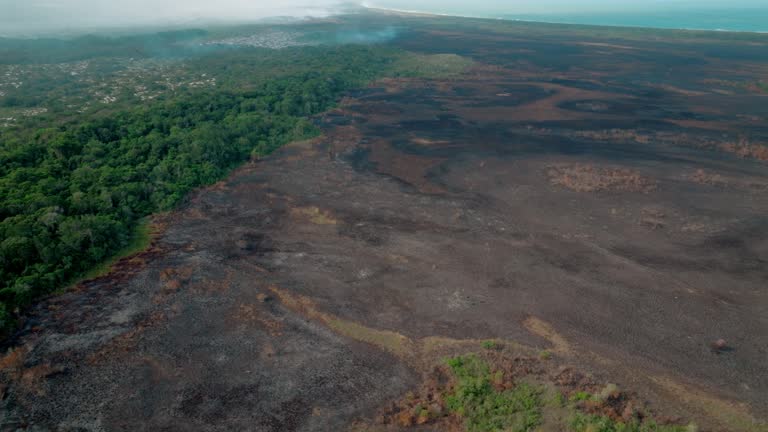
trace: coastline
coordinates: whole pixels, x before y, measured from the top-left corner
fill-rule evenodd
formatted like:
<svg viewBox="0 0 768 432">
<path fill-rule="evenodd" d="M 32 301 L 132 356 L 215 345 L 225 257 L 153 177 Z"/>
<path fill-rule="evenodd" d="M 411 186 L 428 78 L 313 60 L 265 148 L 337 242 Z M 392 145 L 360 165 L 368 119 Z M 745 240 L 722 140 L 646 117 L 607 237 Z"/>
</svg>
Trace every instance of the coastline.
<svg viewBox="0 0 768 432">
<path fill-rule="evenodd" d="M 429 11 L 389 8 L 371 5 L 367 2 L 363 2 L 362 7 L 368 10 L 383 13 L 388 13 L 419 16 L 446 17 L 492 20 L 531 23 L 572 25 L 601 27 L 612 28 L 620 28 L 643 29 L 662 30 L 681 31 L 704 32 L 738 33 L 759 34 L 768 34 L 768 29 L 762 30 L 751 30 L 720 28 L 673 27 L 661 26 L 596 23 L 578 22 L 563 20 L 557 20 L 551 21 L 543 19 L 538 19 L 516 18 L 511 17 L 457 14 Z"/>
</svg>

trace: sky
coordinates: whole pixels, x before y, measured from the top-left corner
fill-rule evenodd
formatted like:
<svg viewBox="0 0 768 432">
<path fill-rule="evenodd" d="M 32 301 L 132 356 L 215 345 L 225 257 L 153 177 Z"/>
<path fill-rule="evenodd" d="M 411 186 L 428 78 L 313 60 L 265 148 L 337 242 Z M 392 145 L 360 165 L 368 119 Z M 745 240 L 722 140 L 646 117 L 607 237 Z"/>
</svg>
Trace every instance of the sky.
<svg viewBox="0 0 768 432">
<path fill-rule="evenodd" d="M 0 0 L 0 34 L 24 30 L 31 32 L 42 30 L 89 28 L 120 26 L 183 24 L 187 22 L 247 21 L 274 16 L 322 16 L 336 12 L 341 2 L 337 0 L 204 0 Z"/>
<path fill-rule="evenodd" d="M 362 0 L 89 0 L 0 0 L 0 34 L 47 32 L 120 26 L 154 25 L 236 21 L 240 22 L 273 16 L 317 17 L 335 13 L 343 9 L 345 4 L 364 2 Z M 677 10 L 711 8 L 732 8 L 765 6 L 765 0 L 518 0 L 367 0 L 369 6 L 448 13 L 485 15 L 491 13 L 508 14 L 537 14 L 573 12 L 595 13 L 607 11 L 658 10 Z"/>
</svg>

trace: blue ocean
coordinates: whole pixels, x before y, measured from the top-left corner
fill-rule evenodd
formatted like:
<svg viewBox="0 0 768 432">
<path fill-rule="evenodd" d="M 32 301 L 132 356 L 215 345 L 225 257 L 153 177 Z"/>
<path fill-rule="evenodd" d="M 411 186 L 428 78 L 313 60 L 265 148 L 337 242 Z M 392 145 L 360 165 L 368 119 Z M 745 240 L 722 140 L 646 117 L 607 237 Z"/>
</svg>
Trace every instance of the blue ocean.
<svg viewBox="0 0 768 432">
<path fill-rule="evenodd" d="M 613 13 L 531 14 L 512 15 L 500 14 L 495 18 L 562 23 L 615 26 L 624 26 L 658 28 L 677 29 L 714 30 L 753 32 L 768 32 L 768 7 L 754 9 L 688 11 Z"/>
<path fill-rule="evenodd" d="M 461 6 L 454 2 L 447 2 L 439 6 L 431 5 L 431 2 L 412 2 L 404 0 L 375 0 L 366 3 L 373 7 L 389 8 L 395 10 L 441 14 L 459 16 L 558 23 L 631 27 L 733 31 L 752 32 L 768 32 L 768 0 L 764 7 L 758 3 L 754 6 L 738 8 L 682 8 L 678 7 L 672 8 L 659 7 L 637 10 L 602 12 L 577 12 L 559 13 L 555 11 L 543 13 L 514 13 L 514 7 L 502 3 L 494 7 L 483 1 L 479 2 L 479 6 L 472 7 L 466 6 L 469 2 L 462 2 Z"/>
</svg>

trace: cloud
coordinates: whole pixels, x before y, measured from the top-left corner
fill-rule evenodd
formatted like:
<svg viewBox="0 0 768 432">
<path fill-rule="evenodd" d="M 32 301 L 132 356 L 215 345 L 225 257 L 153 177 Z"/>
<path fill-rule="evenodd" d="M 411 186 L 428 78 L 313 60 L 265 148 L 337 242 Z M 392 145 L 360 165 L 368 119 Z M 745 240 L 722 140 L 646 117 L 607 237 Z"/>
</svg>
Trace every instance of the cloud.
<svg viewBox="0 0 768 432">
<path fill-rule="evenodd" d="M 337 12 L 348 5 L 348 0 L 164 0 L 0 0 L 0 33 L 24 33 L 55 32 L 68 30 L 147 25 L 160 25 L 193 23 L 228 22 L 246 22 L 268 17 L 281 16 L 304 17 L 326 16 Z"/>
</svg>

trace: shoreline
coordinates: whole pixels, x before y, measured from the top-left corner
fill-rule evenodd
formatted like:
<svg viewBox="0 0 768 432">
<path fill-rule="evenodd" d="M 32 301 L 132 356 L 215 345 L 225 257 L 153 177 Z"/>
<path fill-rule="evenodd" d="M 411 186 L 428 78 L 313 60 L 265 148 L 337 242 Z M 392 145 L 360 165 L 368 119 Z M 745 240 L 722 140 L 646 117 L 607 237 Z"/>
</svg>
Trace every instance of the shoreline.
<svg viewBox="0 0 768 432">
<path fill-rule="evenodd" d="M 375 6 L 371 6 L 364 2 L 362 6 L 368 10 L 378 12 L 420 16 L 447 17 L 501 21 L 533 23 L 587 26 L 614 28 L 643 29 L 658 30 L 681 31 L 704 32 L 731 33 L 768 34 L 768 29 L 764 30 L 741 30 L 718 28 L 714 29 L 710 28 L 663 27 L 636 25 L 604 24 L 597 24 L 563 21 L 549 21 L 533 19 L 497 17 L 474 15 L 463 15 L 416 10 L 389 8 Z"/>
</svg>

